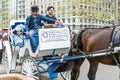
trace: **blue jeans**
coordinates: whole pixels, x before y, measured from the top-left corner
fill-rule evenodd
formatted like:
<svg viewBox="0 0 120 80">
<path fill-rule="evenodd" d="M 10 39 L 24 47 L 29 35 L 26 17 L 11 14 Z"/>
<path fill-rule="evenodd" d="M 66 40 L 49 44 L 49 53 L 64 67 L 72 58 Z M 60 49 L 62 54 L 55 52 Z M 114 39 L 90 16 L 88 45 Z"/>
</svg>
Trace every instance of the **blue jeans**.
<svg viewBox="0 0 120 80">
<path fill-rule="evenodd" d="M 39 42 L 38 33 L 38 29 L 33 29 L 29 31 L 29 35 L 30 41 L 32 52 L 35 52 L 38 46 Z"/>
</svg>

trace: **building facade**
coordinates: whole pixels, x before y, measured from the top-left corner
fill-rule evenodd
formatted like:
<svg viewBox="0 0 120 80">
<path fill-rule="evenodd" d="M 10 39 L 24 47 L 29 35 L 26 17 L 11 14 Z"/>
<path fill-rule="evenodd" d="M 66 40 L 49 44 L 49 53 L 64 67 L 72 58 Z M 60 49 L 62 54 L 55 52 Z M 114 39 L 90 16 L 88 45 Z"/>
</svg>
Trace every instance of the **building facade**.
<svg viewBox="0 0 120 80">
<path fill-rule="evenodd" d="M 118 7 L 116 6 L 120 5 L 120 0 L 119 1 L 119 3 L 118 0 L 11 0 L 13 1 L 7 0 L 0 0 L 2 9 L 0 10 L 2 11 L 1 14 L 2 17 L 0 17 L 1 21 L 3 27 L 7 27 L 9 25 L 9 21 L 12 19 L 26 19 L 27 16 L 31 14 L 31 13 L 30 9 L 32 5 L 38 5 L 39 7 L 39 13 L 44 15 L 47 14 L 47 7 L 50 6 L 54 6 L 55 8 L 55 15 L 58 19 L 60 21 L 66 24 L 67 25 L 72 25 L 73 30 L 74 29 L 76 28 L 75 25 L 83 26 L 88 27 L 95 27 L 100 26 L 98 27 L 106 26 L 111 24 L 115 24 L 115 20 L 117 20 L 117 16 L 120 20 L 119 14 L 120 10 L 120 6 Z M 116 5 L 116 4 L 118 1 L 118 5 Z M 118 14 L 117 11 L 117 7 L 118 9 Z"/>
<path fill-rule="evenodd" d="M 9 1 L 9 8 L 8 6 L 9 10 L 9 20 L 16 19 L 16 12 L 17 14 L 16 8 L 17 4 L 16 6 L 16 0 L 11 0 L 13 1 Z"/>
<path fill-rule="evenodd" d="M 40 0 L 18 0 L 17 5 L 18 3 L 17 10 L 17 17 L 18 15 L 17 19 L 24 19 L 22 20 L 27 19 L 25 18 L 29 15 L 31 15 L 31 9 L 30 11 L 31 6 L 36 5 L 38 5 L 39 1 Z"/>
<path fill-rule="evenodd" d="M 17 0 L 17 19 L 19 20 L 20 19 L 24 19 L 26 15 L 26 9 L 25 11 L 26 7 L 26 3 L 25 5 L 26 0 Z"/>
<path fill-rule="evenodd" d="M 115 19 L 116 13 L 115 9 L 116 9 L 118 8 L 114 5 L 116 5 L 116 1 L 118 0 L 49 0 L 43 1 L 45 0 L 41 0 L 39 1 L 40 13 L 42 14 L 46 14 L 47 12 L 46 10 L 49 5 L 50 7 L 50 5 L 55 7 L 55 15 L 58 19 L 59 20 L 68 25 L 73 25 L 71 26 L 78 25 L 88 27 L 95 27 L 99 26 L 97 27 L 110 26 L 108 25 L 113 24 L 115 23 Z M 73 29 L 75 28 L 74 26 Z"/>
</svg>

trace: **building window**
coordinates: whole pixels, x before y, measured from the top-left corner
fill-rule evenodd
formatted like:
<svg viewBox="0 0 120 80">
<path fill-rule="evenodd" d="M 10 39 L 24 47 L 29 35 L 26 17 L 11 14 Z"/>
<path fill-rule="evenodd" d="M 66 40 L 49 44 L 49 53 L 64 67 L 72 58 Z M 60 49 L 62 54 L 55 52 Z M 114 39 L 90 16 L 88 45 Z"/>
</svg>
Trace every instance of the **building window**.
<svg viewBox="0 0 120 80">
<path fill-rule="evenodd" d="M 41 9 L 43 9 L 43 5 L 41 5 Z"/>
<path fill-rule="evenodd" d="M 39 3 L 39 0 L 37 0 L 37 3 Z"/>
<path fill-rule="evenodd" d="M 73 9 L 75 9 L 75 6 L 73 4 Z"/>
<path fill-rule="evenodd" d="M 36 5 L 36 2 L 34 0 L 34 5 Z"/>
<path fill-rule="evenodd" d="M 59 19 L 60 17 L 60 13 L 58 11 L 57 16 Z"/>
<path fill-rule="evenodd" d="M 75 18 L 74 19 L 73 17 L 72 22 L 75 22 Z"/>
<path fill-rule="evenodd" d="M 18 17 L 21 18 L 21 16 Z"/>
<path fill-rule="evenodd" d="M 81 24 L 82 23 L 82 19 L 80 19 Z"/>
<path fill-rule="evenodd" d="M 63 23 L 65 23 L 65 19 L 62 19 Z"/>
<path fill-rule="evenodd" d="M 43 10 L 41 10 L 41 14 L 43 14 Z"/>
<path fill-rule="evenodd" d="M 70 6 L 68 6 L 68 10 L 70 10 Z"/>
<path fill-rule="evenodd" d="M 70 23 L 70 19 L 68 19 L 68 23 Z"/>
<path fill-rule="evenodd" d="M 55 2 L 53 2 L 53 6 L 55 6 Z"/>
</svg>

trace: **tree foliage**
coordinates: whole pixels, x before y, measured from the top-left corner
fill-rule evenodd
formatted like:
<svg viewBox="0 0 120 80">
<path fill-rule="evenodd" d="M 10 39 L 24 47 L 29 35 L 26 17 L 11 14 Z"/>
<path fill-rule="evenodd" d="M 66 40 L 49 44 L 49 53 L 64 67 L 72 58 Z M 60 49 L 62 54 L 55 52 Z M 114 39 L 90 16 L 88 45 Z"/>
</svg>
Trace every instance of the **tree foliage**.
<svg viewBox="0 0 120 80">
<path fill-rule="evenodd" d="M 99 22 L 99 20 L 108 22 L 112 22 L 115 21 L 115 4 L 114 0 L 108 1 L 107 0 L 104 2 L 102 2 L 98 0 L 72 0 L 73 8 L 73 10 L 71 11 L 73 15 L 76 15 L 81 16 L 82 14 L 82 18 L 86 18 L 98 20 Z M 90 13 L 88 14 L 85 12 L 90 11 Z M 109 7 L 107 10 L 105 7 L 105 6 Z M 87 7 L 86 7 L 83 5 L 87 5 Z M 88 7 L 91 7 L 91 9 L 89 8 Z"/>
</svg>

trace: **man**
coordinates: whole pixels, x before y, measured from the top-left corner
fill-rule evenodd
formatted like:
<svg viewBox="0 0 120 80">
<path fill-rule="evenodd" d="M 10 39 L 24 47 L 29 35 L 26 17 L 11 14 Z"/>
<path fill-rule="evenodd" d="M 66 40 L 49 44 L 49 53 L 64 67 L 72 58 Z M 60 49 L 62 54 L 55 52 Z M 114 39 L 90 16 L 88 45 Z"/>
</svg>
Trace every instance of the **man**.
<svg viewBox="0 0 120 80">
<path fill-rule="evenodd" d="M 30 41 L 33 54 L 35 52 L 39 43 L 38 40 L 39 42 L 38 35 L 38 28 L 40 28 L 44 25 L 41 23 L 43 21 L 41 20 L 54 23 L 57 22 L 57 21 L 46 17 L 42 15 L 38 14 L 39 9 L 38 6 L 33 6 L 31 7 L 32 15 L 28 16 L 26 20 L 26 25 L 28 32 L 27 34 L 29 34 Z M 37 36 L 37 41 L 36 39 Z"/>
<path fill-rule="evenodd" d="M 45 16 L 52 19 L 57 20 L 57 19 L 54 15 L 54 7 L 52 6 L 50 6 L 47 8 L 48 14 Z M 44 24 L 45 28 L 50 28 L 57 27 L 58 23 L 50 22 L 44 21 Z"/>
</svg>

